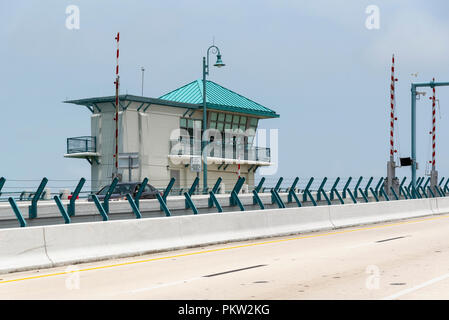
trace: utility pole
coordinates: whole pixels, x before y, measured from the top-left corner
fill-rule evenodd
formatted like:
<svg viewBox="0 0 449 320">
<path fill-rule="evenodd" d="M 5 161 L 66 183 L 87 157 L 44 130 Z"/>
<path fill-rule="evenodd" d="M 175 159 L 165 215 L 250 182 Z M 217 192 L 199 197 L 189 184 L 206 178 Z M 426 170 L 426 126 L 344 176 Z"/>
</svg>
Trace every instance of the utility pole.
<svg viewBox="0 0 449 320">
<path fill-rule="evenodd" d="M 141 67 L 142 75 L 142 96 L 145 94 L 143 94 L 144 92 L 144 76 L 145 68 L 143 67 Z"/>
</svg>

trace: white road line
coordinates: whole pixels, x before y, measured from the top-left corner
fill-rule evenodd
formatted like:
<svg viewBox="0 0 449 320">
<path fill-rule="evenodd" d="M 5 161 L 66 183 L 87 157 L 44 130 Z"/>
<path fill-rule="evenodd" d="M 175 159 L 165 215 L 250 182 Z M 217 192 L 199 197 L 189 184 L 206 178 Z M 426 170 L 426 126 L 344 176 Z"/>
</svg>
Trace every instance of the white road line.
<svg viewBox="0 0 449 320">
<path fill-rule="evenodd" d="M 137 289 L 126 292 L 131 294 L 143 292 L 161 288 L 175 285 L 182 284 L 198 280 L 202 278 L 203 277 L 197 277 L 189 279 L 177 281 L 175 282 L 171 282 L 158 285 L 150 287 Z"/>
<path fill-rule="evenodd" d="M 428 281 L 414 287 L 407 289 L 401 291 L 397 293 L 384 298 L 381 300 L 392 300 L 404 295 L 405 295 L 433 284 L 446 279 L 449 278 L 449 273 L 447 274 L 446 274 Z"/>
</svg>

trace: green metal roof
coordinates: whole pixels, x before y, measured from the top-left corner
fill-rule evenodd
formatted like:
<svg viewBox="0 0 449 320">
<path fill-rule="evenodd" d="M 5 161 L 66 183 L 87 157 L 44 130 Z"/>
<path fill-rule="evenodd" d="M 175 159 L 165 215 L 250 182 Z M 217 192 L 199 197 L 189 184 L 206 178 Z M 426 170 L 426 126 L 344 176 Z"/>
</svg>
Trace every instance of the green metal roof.
<svg viewBox="0 0 449 320">
<path fill-rule="evenodd" d="M 228 89 L 212 81 L 206 80 L 206 99 L 207 107 L 212 109 L 226 111 L 248 114 L 252 114 L 263 117 L 269 117 L 274 118 L 279 116 L 276 112 L 266 107 Z M 202 106 L 203 100 L 203 80 L 197 80 L 183 86 L 160 97 L 158 99 L 171 101 L 180 103 L 195 104 Z"/>
</svg>

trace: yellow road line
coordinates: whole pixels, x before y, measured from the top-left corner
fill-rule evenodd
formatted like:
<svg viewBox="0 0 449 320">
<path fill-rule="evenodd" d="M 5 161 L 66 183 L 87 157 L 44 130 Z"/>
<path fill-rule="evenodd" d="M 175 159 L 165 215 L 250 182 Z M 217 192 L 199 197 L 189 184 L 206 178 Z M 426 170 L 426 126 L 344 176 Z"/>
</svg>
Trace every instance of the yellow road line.
<svg viewBox="0 0 449 320">
<path fill-rule="evenodd" d="M 0 281 L 0 284 L 22 281 L 27 280 L 43 278 L 73 273 L 97 270 L 143 263 L 177 258 L 202 254 L 222 251 L 242 248 L 263 245 L 272 244 L 303 239 L 327 236 L 349 233 L 353 232 L 371 230 L 402 225 L 410 223 L 416 223 L 428 221 L 445 218 L 449 218 L 449 214 L 448 215 L 440 216 L 415 220 L 411 220 L 373 226 L 325 233 L 319 234 L 314 234 L 284 239 L 280 239 L 253 243 L 220 248 L 206 250 L 187 253 L 161 257 L 142 260 L 133 261 L 101 266 L 81 269 L 79 270 L 54 273 L 27 277 L 7 280 Z"/>
</svg>

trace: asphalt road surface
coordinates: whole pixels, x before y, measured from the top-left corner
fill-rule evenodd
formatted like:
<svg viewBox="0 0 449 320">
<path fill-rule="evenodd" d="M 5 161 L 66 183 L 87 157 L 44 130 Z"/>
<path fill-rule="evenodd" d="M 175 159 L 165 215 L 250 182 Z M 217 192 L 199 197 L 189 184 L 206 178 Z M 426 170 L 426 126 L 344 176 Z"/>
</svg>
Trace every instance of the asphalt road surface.
<svg viewBox="0 0 449 320">
<path fill-rule="evenodd" d="M 328 231 L 193 248 L 134 257 L 24 272 L 0 275 L 0 299 L 199 299 L 240 300 L 290 299 L 449 299 L 449 214 L 422 218 Z"/>
</svg>

